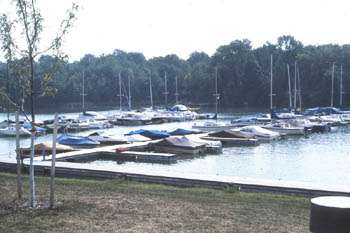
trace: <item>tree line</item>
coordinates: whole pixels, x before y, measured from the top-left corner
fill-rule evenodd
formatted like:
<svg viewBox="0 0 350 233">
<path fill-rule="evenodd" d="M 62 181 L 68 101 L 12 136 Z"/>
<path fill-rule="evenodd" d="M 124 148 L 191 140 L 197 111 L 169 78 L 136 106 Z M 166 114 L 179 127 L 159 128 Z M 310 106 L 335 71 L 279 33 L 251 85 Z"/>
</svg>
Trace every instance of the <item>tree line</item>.
<svg viewBox="0 0 350 233">
<path fill-rule="evenodd" d="M 288 107 L 289 101 L 288 90 L 288 64 L 291 81 L 291 87 L 294 88 L 295 71 L 300 76 L 300 82 L 297 86 L 301 96 L 302 107 L 321 106 L 329 106 L 331 97 L 331 82 L 333 62 L 335 65 L 334 80 L 334 105 L 339 107 L 340 91 L 340 66 L 342 66 L 343 105 L 347 107 L 350 103 L 349 95 L 350 85 L 348 78 L 350 63 L 350 45 L 343 45 L 329 44 L 316 46 L 312 45 L 305 46 L 292 36 L 280 36 L 275 44 L 267 42 L 261 47 L 253 48 L 250 40 L 235 40 L 228 44 L 218 47 L 215 53 L 211 56 L 203 52 L 193 52 L 186 61 L 173 54 L 162 57 L 155 57 L 147 60 L 142 53 L 124 51 L 116 49 L 111 54 L 96 56 L 89 54 L 82 57 L 79 61 L 69 62 L 65 59 L 44 55 L 35 61 L 34 87 L 34 95 L 36 108 L 44 108 L 56 106 L 64 106 L 70 103 L 81 103 L 83 82 L 86 102 L 96 106 L 119 106 L 119 76 L 121 80 L 122 100 L 125 108 L 127 104 L 129 79 L 133 106 L 150 106 L 150 98 L 149 83 L 152 79 L 153 98 L 155 105 L 165 106 L 164 88 L 166 75 L 168 92 L 167 98 L 169 106 L 175 103 L 175 82 L 177 78 L 179 98 L 180 102 L 186 104 L 194 106 L 214 106 L 215 76 L 217 75 L 220 107 L 232 108 L 237 107 L 254 107 L 269 108 L 270 100 L 270 56 L 273 55 L 273 103 L 275 108 Z M 9 80 L 7 73 L 7 63 L 0 63 L 0 86 L 5 88 L 11 98 L 17 101 L 17 104 L 28 108 L 30 95 L 27 83 L 23 81 L 28 62 L 23 58 L 11 60 Z M 49 71 L 56 70 L 53 74 L 47 75 Z"/>
</svg>

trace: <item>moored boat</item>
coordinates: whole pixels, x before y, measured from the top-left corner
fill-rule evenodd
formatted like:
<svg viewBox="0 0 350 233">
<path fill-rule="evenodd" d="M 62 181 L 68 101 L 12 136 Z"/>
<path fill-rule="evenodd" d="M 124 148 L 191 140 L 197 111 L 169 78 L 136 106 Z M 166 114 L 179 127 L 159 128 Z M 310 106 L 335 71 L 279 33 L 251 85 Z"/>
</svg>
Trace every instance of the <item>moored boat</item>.
<svg viewBox="0 0 350 233">
<path fill-rule="evenodd" d="M 241 135 L 243 137 L 249 137 L 258 139 L 260 141 L 269 141 L 279 139 L 281 138 L 281 134 L 273 131 L 262 128 L 259 126 L 253 125 L 251 126 L 246 126 L 239 128 L 232 129 L 232 131 L 236 133 L 237 135 Z"/>
<path fill-rule="evenodd" d="M 196 142 L 192 141 L 188 138 L 183 136 L 184 137 L 170 136 L 172 137 L 165 138 L 158 142 L 154 143 L 150 146 L 154 151 L 159 152 L 173 153 L 179 155 L 187 154 L 194 155 L 200 154 L 205 152 L 206 143 L 200 142 Z"/>
<path fill-rule="evenodd" d="M 59 144 L 66 145 L 74 147 L 94 147 L 99 145 L 101 143 L 90 138 L 88 137 L 72 135 L 67 135 L 63 134 L 57 138 L 57 141 Z"/>
<path fill-rule="evenodd" d="M 16 127 L 12 125 L 9 126 L 4 128 L 1 128 L 0 131 L 0 136 L 9 137 L 15 137 L 16 135 Z M 28 138 L 31 134 L 31 132 L 23 127 L 21 126 L 19 129 L 19 136 L 23 137 L 27 136 Z"/>
<path fill-rule="evenodd" d="M 266 125 L 261 125 L 262 128 L 276 132 L 281 134 L 290 135 L 305 135 L 306 131 L 304 127 L 295 127 L 291 125 L 286 122 L 274 122 L 276 123 L 264 124 Z"/>
<path fill-rule="evenodd" d="M 226 146 L 255 146 L 259 144 L 259 141 L 253 137 L 247 136 L 240 134 L 235 131 L 231 130 L 222 130 L 224 131 L 213 132 L 208 134 L 208 135 L 201 137 L 202 139 L 209 140 L 217 140 L 221 141 L 222 144 Z"/>
<path fill-rule="evenodd" d="M 212 132 L 225 130 L 235 128 L 236 126 L 232 124 L 222 124 L 214 122 L 204 122 L 204 124 L 200 125 L 199 125 L 195 123 L 192 126 L 193 129 L 200 130 L 206 132 Z"/>
</svg>

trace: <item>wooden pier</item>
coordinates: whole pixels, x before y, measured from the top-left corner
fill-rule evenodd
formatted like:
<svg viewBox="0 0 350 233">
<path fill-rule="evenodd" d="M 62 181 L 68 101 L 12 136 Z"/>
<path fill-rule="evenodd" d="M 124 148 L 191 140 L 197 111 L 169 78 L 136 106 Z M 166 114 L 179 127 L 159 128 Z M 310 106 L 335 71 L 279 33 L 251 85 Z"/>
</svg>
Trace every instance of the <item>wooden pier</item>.
<svg viewBox="0 0 350 233">
<path fill-rule="evenodd" d="M 67 162 L 86 162 L 101 159 L 109 160 L 126 161 L 132 161 L 154 163 L 173 163 L 182 156 L 177 155 L 169 153 L 158 153 L 145 151 L 150 142 L 136 142 L 136 143 L 116 145 L 110 146 L 99 147 L 90 149 L 85 149 L 63 153 L 56 154 L 56 161 Z M 35 157 L 35 162 L 46 161 L 51 160 L 51 155 L 49 155 L 44 158 L 41 156 Z"/>
<path fill-rule="evenodd" d="M 158 153 L 154 152 L 134 151 L 125 151 L 123 152 L 117 153 L 116 157 L 120 160 L 127 161 L 144 162 L 148 162 L 152 163 L 159 162 L 169 163 L 176 162 L 179 157 L 177 155 L 169 153 Z"/>
</svg>

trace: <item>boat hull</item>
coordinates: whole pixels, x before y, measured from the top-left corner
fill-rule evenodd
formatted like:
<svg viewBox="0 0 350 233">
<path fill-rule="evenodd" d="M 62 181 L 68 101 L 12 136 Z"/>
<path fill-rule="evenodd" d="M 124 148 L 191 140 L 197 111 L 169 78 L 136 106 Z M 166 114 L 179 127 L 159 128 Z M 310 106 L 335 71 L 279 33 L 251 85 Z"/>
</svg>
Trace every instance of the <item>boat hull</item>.
<svg viewBox="0 0 350 233">
<path fill-rule="evenodd" d="M 192 128 L 198 130 L 205 132 L 210 132 L 226 130 L 235 128 L 237 126 L 231 125 L 215 126 L 205 126 L 197 125 L 193 125 Z"/>
<path fill-rule="evenodd" d="M 270 130 L 284 135 L 305 135 L 305 129 L 303 128 L 290 128 L 274 127 L 266 127 L 262 126 L 262 128 Z"/>
</svg>

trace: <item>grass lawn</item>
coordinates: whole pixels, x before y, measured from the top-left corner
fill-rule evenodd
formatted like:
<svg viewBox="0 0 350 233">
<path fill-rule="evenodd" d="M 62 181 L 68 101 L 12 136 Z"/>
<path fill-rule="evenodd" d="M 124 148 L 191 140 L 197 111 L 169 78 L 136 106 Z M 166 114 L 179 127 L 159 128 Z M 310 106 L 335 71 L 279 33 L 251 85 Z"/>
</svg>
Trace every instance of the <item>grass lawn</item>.
<svg viewBox="0 0 350 233">
<path fill-rule="evenodd" d="M 32 209 L 22 206 L 23 202 L 16 201 L 16 178 L 14 174 L 0 173 L 0 232 L 24 232 L 28 233 L 51 232 L 69 233 L 76 232 L 100 233 L 105 232 L 239 232 L 255 233 L 270 232 L 302 233 L 308 232 L 309 216 L 309 199 L 295 196 L 255 193 L 246 193 L 233 190 L 223 190 L 188 188 L 183 188 L 161 185 L 146 184 L 120 179 L 97 180 L 79 179 L 56 179 L 56 198 L 60 204 L 53 211 L 45 208 Z M 49 177 L 36 177 L 36 189 L 39 202 L 46 203 L 48 199 Z M 25 199 L 28 195 L 28 177 L 25 177 Z"/>
</svg>

